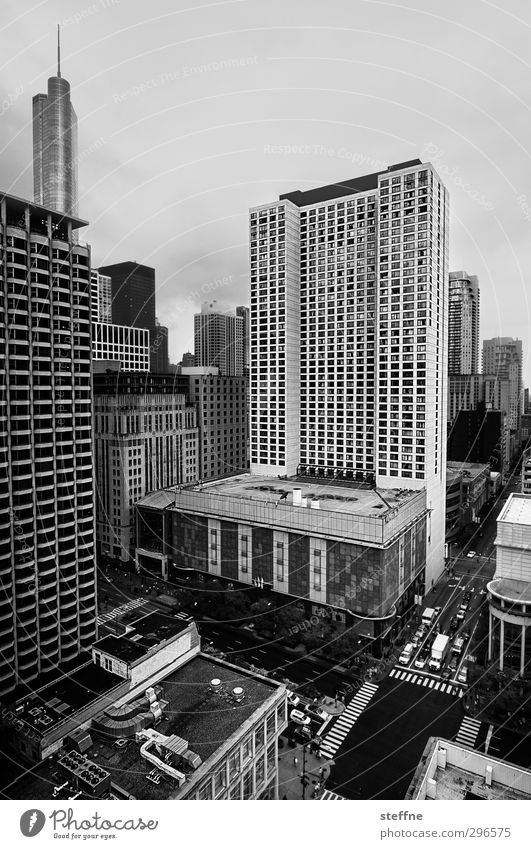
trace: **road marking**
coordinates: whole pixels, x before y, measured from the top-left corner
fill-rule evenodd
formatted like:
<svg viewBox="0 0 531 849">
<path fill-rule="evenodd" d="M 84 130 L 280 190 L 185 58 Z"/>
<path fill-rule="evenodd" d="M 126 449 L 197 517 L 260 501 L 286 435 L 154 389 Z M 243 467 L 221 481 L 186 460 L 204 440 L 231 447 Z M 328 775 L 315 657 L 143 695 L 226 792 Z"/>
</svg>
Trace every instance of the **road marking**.
<svg viewBox="0 0 531 849">
<path fill-rule="evenodd" d="M 456 737 L 456 743 L 460 745 L 465 745 L 471 748 L 473 748 L 477 738 L 481 725 L 481 721 L 467 717 L 465 717 L 462 722 Z"/>
<path fill-rule="evenodd" d="M 344 712 L 340 715 L 331 729 L 323 740 L 321 746 L 321 751 L 329 757 L 333 756 L 377 690 L 377 686 L 367 682 L 360 689 L 354 698 L 348 705 Z"/>
</svg>

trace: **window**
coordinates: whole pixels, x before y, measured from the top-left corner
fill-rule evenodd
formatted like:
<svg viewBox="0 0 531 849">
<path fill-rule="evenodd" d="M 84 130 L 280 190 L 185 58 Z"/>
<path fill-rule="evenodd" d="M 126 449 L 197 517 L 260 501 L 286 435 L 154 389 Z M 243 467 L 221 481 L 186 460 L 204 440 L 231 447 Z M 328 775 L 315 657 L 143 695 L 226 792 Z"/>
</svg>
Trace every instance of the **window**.
<svg viewBox="0 0 531 849">
<path fill-rule="evenodd" d="M 253 795 L 253 772 L 252 767 L 249 767 L 244 774 L 243 779 L 243 799 L 250 799 Z"/>
<path fill-rule="evenodd" d="M 321 590 L 321 550 L 314 550 L 314 562 L 313 566 L 314 580 L 314 590 Z"/>
<path fill-rule="evenodd" d="M 253 756 L 253 747 L 252 736 L 248 736 L 244 741 L 242 745 L 242 759 L 244 764 L 248 762 Z"/>
<path fill-rule="evenodd" d="M 215 771 L 214 776 L 214 796 L 217 798 L 220 794 L 227 786 L 227 763 L 225 763 Z"/>
<path fill-rule="evenodd" d="M 229 774 L 229 780 L 232 780 L 235 776 L 239 774 L 240 770 L 240 754 L 238 749 L 230 755 L 228 760 Z"/>
<path fill-rule="evenodd" d="M 284 579 L 284 546 L 283 542 L 277 542 L 276 546 L 277 554 L 276 558 L 277 570 L 277 579 L 282 582 Z"/>
</svg>

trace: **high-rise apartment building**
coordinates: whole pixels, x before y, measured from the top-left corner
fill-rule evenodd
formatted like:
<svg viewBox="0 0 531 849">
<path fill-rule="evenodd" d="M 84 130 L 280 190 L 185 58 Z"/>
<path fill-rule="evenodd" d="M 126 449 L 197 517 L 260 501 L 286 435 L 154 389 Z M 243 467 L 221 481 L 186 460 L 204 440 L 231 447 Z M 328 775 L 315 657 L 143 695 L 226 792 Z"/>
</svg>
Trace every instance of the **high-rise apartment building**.
<svg viewBox="0 0 531 849">
<path fill-rule="evenodd" d="M 121 372 L 112 374 L 94 374 L 94 421 L 97 491 L 97 510 L 96 533 L 99 552 L 104 555 L 128 561 L 135 551 L 135 525 L 134 504 L 148 493 L 160 488 L 193 482 L 198 479 L 198 434 L 196 409 L 175 386 L 173 375 L 131 374 Z"/>
<path fill-rule="evenodd" d="M 250 210 L 251 308 L 251 472 L 275 476 L 299 474 L 375 480 L 377 487 L 425 489 L 430 513 L 428 568 L 431 580 L 442 571 L 444 555 L 446 400 L 448 296 L 448 193 L 432 166 L 415 160 L 381 172 L 334 185 L 282 195 L 279 200 Z"/>
<path fill-rule="evenodd" d="M 100 322 L 108 324 L 112 322 L 112 285 L 110 277 L 101 273 L 96 269 L 91 269 L 91 315 L 93 321 Z"/>
<path fill-rule="evenodd" d="M 497 337 L 483 341 L 483 374 L 491 376 L 501 381 L 510 381 L 510 397 L 508 415 L 508 422 L 511 430 L 519 431 L 523 400 L 522 371 L 522 344 L 521 340 L 508 337 Z"/>
<path fill-rule="evenodd" d="M 450 424 L 454 422 L 460 411 L 471 410 L 476 410 L 479 403 L 483 402 L 484 398 L 484 375 L 475 373 L 469 374 L 454 374 L 450 373 L 448 376 L 448 396 L 447 419 Z"/>
<path fill-rule="evenodd" d="M 247 392 L 248 380 L 243 376 L 232 376 L 220 374 L 218 368 L 181 367 L 181 376 L 188 381 L 187 394 L 191 402 L 197 406 L 199 433 L 199 452 L 198 479 L 207 480 L 235 474 L 248 470 L 249 466 L 247 431 Z"/>
<path fill-rule="evenodd" d="M 78 215 L 78 166 L 77 143 L 77 118 L 70 97 L 70 84 L 61 75 L 59 46 L 58 42 L 58 62 L 57 75 L 48 79 L 47 94 L 38 94 L 33 97 L 33 167 L 34 201 L 44 207 L 71 215 Z"/>
<path fill-rule="evenodd" d="M 244 348 L 245 318 L 242 314 L 235 315 L 230 313 L 222 312 L 217 302 L 213 301 L 202 305 L 201 313 L 194 315 L 194 344 L 195 364 L 199 367 L 217 367 L 222 375 L 242 376 L 244 372 Z"/>
<path fill-rule="evenodd" d="M 0 288 L 3 296 L 0 305 L 0 440 L 3 488 L 0 500 L 0 570 L 3 582 L 0 597 L 0 694 L 8 693 L 19 683 L 33 682 L 41 674 L 55 671 L 58 665 L 74 660 L 81 650 L 90 648 L 95 636 L 94 491 L 91 418 L 90 249 L 76 242 L 74 232 L 87 223 L 4 193 L 0 194 Z"/>
<path fill-rule="evenodd" d="M 244 374 L 248 376 L 249 370 L 250 358 L 250 308 L 245 306 L 236 306 L 236 316 L 243 318 L 243 326 L 242 330 L 243 336 L 243 366 Z"/>
<path fill-rule="evenodd" d="M 463 271 L 450 272 L 449 281 L 449 313 L 448 336 L 448 374 L 471 375 L 478 373 L 479 347 L 479 318 L 480 296 L 478 278 Z"/>
</svg>

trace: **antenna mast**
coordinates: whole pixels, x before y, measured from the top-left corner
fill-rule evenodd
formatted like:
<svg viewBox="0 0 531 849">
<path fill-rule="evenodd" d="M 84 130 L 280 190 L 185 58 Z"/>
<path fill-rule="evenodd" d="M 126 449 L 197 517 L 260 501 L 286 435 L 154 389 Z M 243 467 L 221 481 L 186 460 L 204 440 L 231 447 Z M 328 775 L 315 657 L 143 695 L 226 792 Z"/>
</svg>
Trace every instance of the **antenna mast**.
<svg viewBox="0 0 531 849">
<path fill-rule="evenodd" d="M 58 23 L 57 28 L 57 66 L 58 70 L 57 71 L 57 75 L 60 79 L 61 75 L 60 66 L 60 26 Z"/>
</svg>

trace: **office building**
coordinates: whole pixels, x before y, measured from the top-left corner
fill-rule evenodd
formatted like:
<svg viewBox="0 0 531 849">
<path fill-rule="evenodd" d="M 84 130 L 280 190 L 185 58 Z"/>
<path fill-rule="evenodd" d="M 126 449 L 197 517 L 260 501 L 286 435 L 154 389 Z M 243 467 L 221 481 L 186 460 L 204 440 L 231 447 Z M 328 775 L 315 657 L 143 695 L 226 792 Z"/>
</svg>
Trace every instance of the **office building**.
<svg viewBox="0 0 531 849">
<path fill-rule="evenodd" d="M 96 536 L 99 555 L 128 562 L 134 555 L 136 522 L 134 506 L 145 494 L 157 489 L 195 482 L 198 478 L 199 445 L 196 408 L 175 388 L 173 375 L 120 374 L 93 374 L 95 455 L 97 488 Z"/>
<path fill-rule="evenodd" d="M 91 416 L 90 247 L 76 243 L 74 232 L 87 223 L 4 193 L 0 194 L 1 286 L 0 374 L 2 494 L 0 501 L 2 591 L 0 598 L 0 694 L 9 693 L 17 684 L 34 682 L 41 673 L 52 673 L 61 664 L 73 661 L 82 650 L 91 646 L 95 635 L 94 494 Z"/>
<path fill-rule="evenodd" d="M 531 495 L 531 448 L 527 448 L 522 457 L 521 476 L 521 492 L 527 495 Z"/>
<path fill-rule="evenodd" d="M 240 473 L 249 469 L 246 420 L 247 412 L 246 393 L 248 383 L 244 376 L 229 376 L 220 374 L 218 368 L 181 367 L 180 375 L 188 381 L 187 394 L 191 402 L 196 405 L 199 430 L 199 453 L 198 478 L 203 481 Z"/>
<path fill-rule="evenodd" d="M 488 464 L 452 461 L 448 459 L 447 464 L 446 521 L 446 541 L 451 541 L 457 537 L 462 529 L 468 524 L 479 521 L 479 516 L 490 495 L 490 468 Z"/>
<path fill-rule="evenodd" d="M 91 316 L 93 321 L 109 324 L 112 323 L 112 294 L 111 279 L 109 276 L 102 274 L 96 269 L 91 269 Z"/>
<path fill-rule="evenodd" d="M 112 320 L 114 324 L 135 328 L 141 328 L 149 330 L 150 370 L 156 373 L 164 373 L 169 371 L 168 347 L 168 328 L 160 325 L 155 314 L 155 268 L 128 261 L 100 267 L 99 272 L 111 278 L 112 300 Z"/>
<path fill-rule="evenodd" d="M 506 800 L 522 802 L 531 798 L 531 771 L 496 757 L 446 739 L 430 737 L 425 748 L 405 797 L 406 800 L 458 800 L 462 801 L 477 800 L 491 801 Z"/>
<path fill-rule="evenodd" d="M 286 686 L 202 653 L 197 629 L 190 617 L 171 617 L 155 612 L 129 622 L 122 635 L 106 634 L 93 645 L 92 660 L 57 683 L 14 704 L 3 718 L 5 738 L 34 766 L 8 789 L 12 799 L 134 800 L 205 799 L 227 800 L 278 799 L 278 741 L 287 724 Z M 70 710 L 66 716 L 61 712 L 67 704 Z"/>
<path fill-rule="evenodd" d="M 282 195 L 280 200 L 250 210 L 251 288 L 251 468 L 253 473 L 272 476 L 297 474 L 374 480 L 379 488 L 426 489 L 430 514 L 427 584 L 431 584 L 443 570 L 445 512 L 448 284 L 448 203 L 446 190 L 432 166 L 416 160 L 336 185 Z"/>
<path fill-rule="evenodd" d="M 462 410 L 477 410 L 479 403 L 484 402 L 484 375 L 475 373 L 469 374 L 450 374 L 448 376 L 448 396 L 447 419 L 450 425 L 453 423 L 458 413 Z"/>
<path fill-rule="evenodd" d="M 510 385 L 509 392 L 510 397 L 508 415 L 508 424 L 511 430 L 518 432 L 520 427 L 520 420 L 523 408 L 522 361 L 522 344 L 521 340 L 508 337 L 497 337 L 483 341 L 483 374 L 491 376 L 499 381 L 508 381 Z"/>
<path fill-rule="evenodd" d="M 480 298 L 478 278 L 463 271 L 450 272 L 449 279 L 449 308 L 448 331 L 448 371 L 450 375 L 472 375 L 477 373 L 479 368 L 479 305 Z"/>
<path fill-rule="evenodd" d="M 152 367 L 151 370 L 157 374 L 169 373 L 168 334 L 168 328 L 161 325 L 157 318 L 155 324 L 154 334 L 150 342 L 150 347 Z"/>
<path fill-rule="evenodd" d="M 194 315 L 194 351 L 195 365 L 199 367 L 218 367 L 220 374 L 230 376 L 241 376 L 244 372 L 244 345 L 245 317 L 241 315 L 236 315 L 222 311 L 217 302 L 213 301 L 202 305 L 201 313 Z"/>
<path fill-rule="evenodd" d="M 304 603 L 306 616 L 318 615 L 345 623 L 377 654 L 392 637 L 392 631 L 419 594 L 423 596 L 428 514 L 425 490 L 385 490 L 309 478 L 275 479 L 269 476 L 243 475 L 220 481 L 152 493 L 138 502 L 138 558 L 141 568 L 175 579 L 193 569 L 232 583 L 265 588 L 282 596 L 281 602 L 291 596 Z"/>
<path fill-rule="evenodd" d="M 496 552 L 496 568 L 493 580 L 487 585 L 489 602 L 489 636 L 488 659 L 499 666 L 501 670 L 527 677 L 531 666 L 531 496 L 512 492 L 497 519 Z"/>
<path fill-rule="evenodd" d="M 47 94 L 38 94 L 33 97 L 33 168 L 34 202 L 47 208 L 74 216 L 78 215 L 78 184 L 77 119 L 70 97 L 70 84 L 61 76 L 60 61 L 59 28 L 58 31 L 58 62 L 57 75 L 48 79 Z"/>
<path fill-rule="evenodd" d="M 125 371 L 140 372 L 150 371 L 150 335 L 148 329 L 134 328 L 126 326 L 93 321 L 91 329 L 92 345 L 92 360 L 94 365 L 107 362 L 109 366 L 118 365 Z"/>
<path fill-rule="evenodd" d="M 503 477 L 508 470 L 511 456 L 511 446 L 514 442 L 507 424 L 507 418 L 503 411 L 485 409 L 484 403 L 480 402 L 476 410 L 461 410 L 457 415 L 448 433 L 447 454 L 448 460 L 453 461 L 489 464 L 492 471 L 499 472 Z"/>
</svg>

